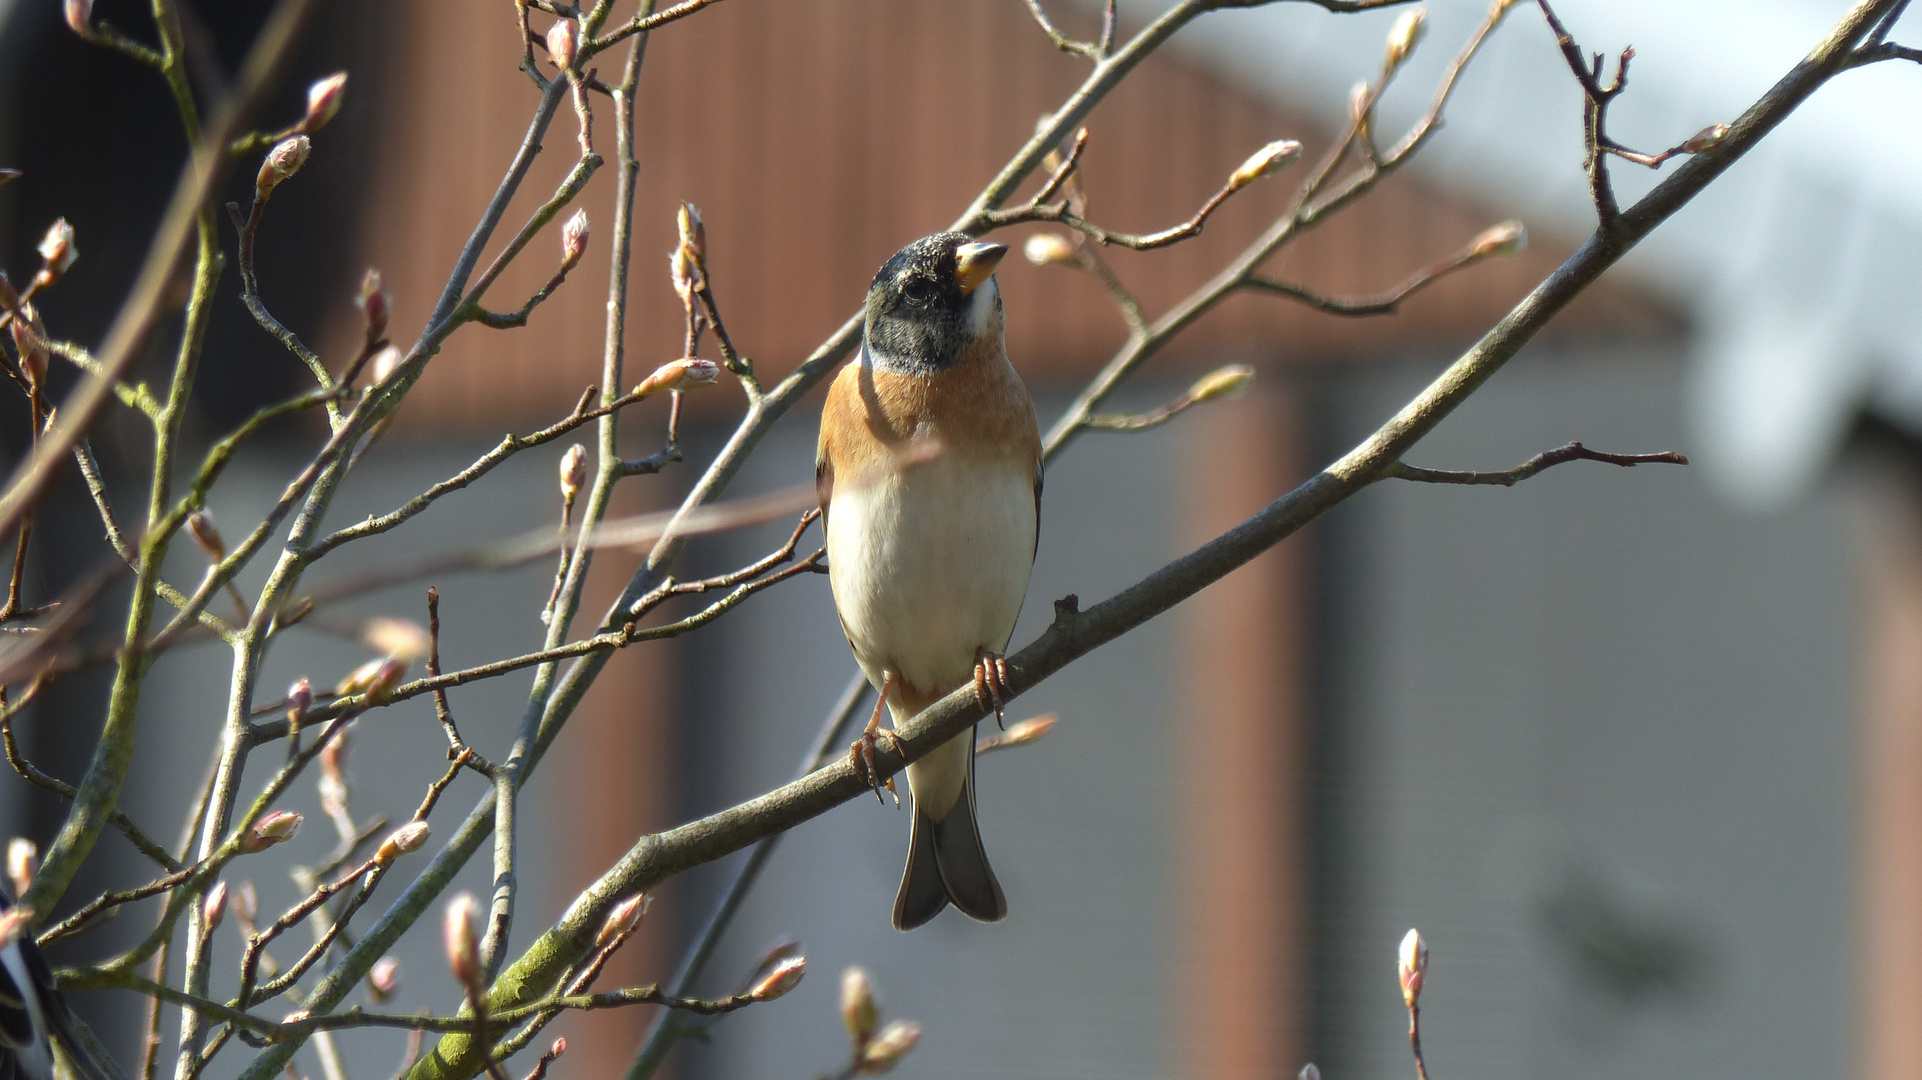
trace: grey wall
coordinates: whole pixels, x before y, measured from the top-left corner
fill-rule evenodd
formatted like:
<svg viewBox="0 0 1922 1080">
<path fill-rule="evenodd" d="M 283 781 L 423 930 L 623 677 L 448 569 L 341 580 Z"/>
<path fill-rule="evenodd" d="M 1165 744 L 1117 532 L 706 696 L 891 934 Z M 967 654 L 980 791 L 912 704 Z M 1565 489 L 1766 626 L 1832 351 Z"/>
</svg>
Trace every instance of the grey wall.
<svg viewBox="0 0 1922 1080">
<path fill-rule="evenodd" d="M 1747 517 L 1718 506 L 1693 469 L 1571 463 L 1509 490 L 1386 483 L 1359 496 L 1323 525 L 1322 805 L 1319 1050 L 1329 1080 L 1404 1075 L 1409 1065 L 1393 957 L 1401 933 L 1418 925 L 1435 950 L 1423 1010 L 1428 1059 L 1437 1074 L 1484 1078 L 1799 1077 L 1845 1073 L 1851 909 L 1852 606 L 1843 497 L 1827 490 L 1785 516 Z M 1672 357 L 1531 354 L 1516 361 L 1409 456 L 1413 465 L 1501 469 L 1571 439 L 1605 451 L 1691 450 L 1680 416 L 1681 377 Z M 1346 446 L 1393 411 L 1436 367 L 1410 364 L 1331 382 L 1324 416 L 1328 449 Z"/>
</svg>

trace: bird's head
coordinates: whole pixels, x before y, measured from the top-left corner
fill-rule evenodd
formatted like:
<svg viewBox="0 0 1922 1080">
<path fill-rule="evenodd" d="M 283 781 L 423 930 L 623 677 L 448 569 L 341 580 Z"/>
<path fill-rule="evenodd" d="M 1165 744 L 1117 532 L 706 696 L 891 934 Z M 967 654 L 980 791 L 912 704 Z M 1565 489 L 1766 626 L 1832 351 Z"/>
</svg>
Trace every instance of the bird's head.
<svg viewBox="0 0 1922 1080">
<path fill-rule="evenodd" d="M 883 368 L 924 373 L 945 369 L 958 361 L 981 333 L 1001 333 L 1000 298 L 993 272 L 1008 250 L 1004 244 L 977 241 L 963 233 L 949 232 L 925 237 L 902 248 L 879 269 L 871 285 L 866 302 L 865 343 L 871 362 Z"/>
</svg>

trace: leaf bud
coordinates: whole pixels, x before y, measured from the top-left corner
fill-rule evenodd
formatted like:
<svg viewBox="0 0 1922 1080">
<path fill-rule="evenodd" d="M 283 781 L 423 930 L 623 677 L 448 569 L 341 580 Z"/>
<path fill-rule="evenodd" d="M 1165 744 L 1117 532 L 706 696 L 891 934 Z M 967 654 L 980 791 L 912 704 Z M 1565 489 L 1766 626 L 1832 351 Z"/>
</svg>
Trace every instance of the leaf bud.
<svg viewBox="0 0 1922 1080">
<path fill-rule="evenodd" d="M 1520 253 L 1526 248 L 1527 238 L 1524 226 L 1518 220 L 1511 220 L 1491 227 L 1480 234 L 1471 242 L 1468 252 L 1469 258 L 1505 257 Z"/>
<path fill-rule="evenodd" d="M 47 277 L 47 283 L 56 280 L 68 270 L 78 257 L 74 228 L 65 218 L 59 218 L 51 225 L 36 248 L 44 261 L 41 273 Z"/>
<path fill-rule="evenodd" d="M 1424 5 L 1405 10 L 1391 27 L 1386 43 L 1385 65 L 1390 71 L 1401 66 L 1425 34 L 1426 28 L 1427 11 Z"/>
<path fill-rule="evenodd" d="M 377 849 L 375 860 L 381 866 L 389 865 L 403 855 L 417 850 L 424 845 L 431 829 L 425 820 L 407 822 L 390 834 Z"/>
<path fill-rule="evenodd" d="M 356 302 L 367 325 L 366 338 L 371 342 L 384 336 L 390 315 L 389 301 L 380 272 L 370 267 L 364 276 Z"/>
<path fill-rule="evenodd" d="M 1058 720 L 1058 715 L 1050 713 L 1020 721 L 1007 727 L 1004 732 L 982 738 L 977 745 L 977 753 L 1008 748 L 1037 742 L 1051 732 Z"/>
<path fill-rule="evenodd" d="M 251 881 L 243 881 L 233 894 L 232 909 L 237 918 L 241 920 L 243 927 L 251 933 L 258 916 L 258 902 L 256 889 Z"/>
<path fill-rule="evenodd" d="M 210 934 L 220 926 L 224 919 L 229 901 L 229 890 L 226 882 L 222 880 L 216 882 L 203 899 L 202 911 L 206 932 Z"/>
<path fill-rule="evenodd" d="M 43 385 L 51 357 L 51 350 L 46 340 L 43 323 L 35 305 L 28 301 L 15 305 L 15 316 L 8 326 L 28 381 L 35 386 Z"/>
<path fill-rule="evenodd" d="M 1236 397 L 1246 393 L 1255 379 L 1256 373 L 1252 367 L 1244 364 L 1231 364 L 1220 368 L 1205 375 L 1192 385 L 1187 395 L 1193 402 L 1199 403 Z"/>
<path fill-rule="evenodd" d="M 567 220 L 562 229 L 562 269 L 570 269 L 578 263 L 584 254 L 589 235 L 587 212 L 583 209 L 578 211 Z"/>
<path fill-rule="evenodd" d="M 1259 149 L 1242 163 L 1231 176 L 1228 185 L 1230 190 L 1238 190 L 1293 163 L 1301 154 L 1301 143 L 1296 140 L 1279 140 L 1270 143 Z"/>
<path fill-rule="evenodd" d="M 549 29 L 546 36 L 546 44 L 551 60 L 564 72 L 571 71 L 575 66 L 579 49 L 579 24 L 571 17 L 561 17 Z"/>
<path fill-rule="evenodd" d="M 690 260 L 697 265 L 704 265 L 707 251 L 704 222 L 697 209 L 690 203 L 682 202 L 677 212 L 677 223 L 680 245 L 687 253 Z"/>
<path fill-rule="evenodd" d="M 882 1075 L 890 1071 L 913 1050 L 922 1034 L 922 1024 L 908 1020 L 895 1020 L 887 1024 L 863 1049 L 856 1064 L 856 1074 L 864 1076 Z"/>
<path fill-rule="evenodd" d="M 477 989 L 481 973 L 477 928 L 480 917 L 479 903 L 472 894 L 464 892 L 451 899 L 445 911 L 443 927 L 446 952 L 450 970 L 455 980 L 464 986 Z"/>
<path fill-rule="evenodd" d="M 595 948 L 604 948 L 620 937 L 632 932 L 640 923 L 651 901 L 645 894 L 635 894 L 614 907 L 609 913 L 596 937 Z"/>
<path fill-rule="evenodd" d="M 1310 1062 L 1304 1065 L 1298 1074 L 1298 1080 L 1321 1080 L 1321 1074 L 1317 1064 Z"/>
<path fill-rule="evenodd" d="M 64 0 L 64 14 L 66 22 L 73 31 L 84 40 L 94 40 L 96 36 L 92 24 L 94 0 Z"/>
<path fill-rule="evenodd" d="M 792 956 L 777 962 L 747 990 L 744 996 L 756 1002 L 768 1002 L 783 996 L 798 986 L 805 973 L 806 959 L 802 956 Z"/>
<path fill-rule="evenodd" d="M 298 812 L 279 810 L 264 814 L 244 835 L 240 843 L 240 850 L 247 854 L 258 853 L 292 838 L 298 830 L 303 818 Z"/>
<path fill-rule="evenodd" d="M 1702 129 L 1683 143 L 1681 149 L 1690 154 L 1700 154 L 1716 148 L 1727 136 L 1731 130 L 1729 125 L 1718 123 Z"/>
<path fill-rule="evenodd" d="M 10 946 L 27 934 L 31 929 L 34 913 L 33 907 L 23 904 L 16 904 L 0 913 L 0 950 Z"/>
<path fill-rule="evenodd" d="M 256 194 L 259 199 L 266 200 L 278 185 L 298 172 L 307 159 L 311 150 L 311 142 L 306 135 L 295 135 L 278 143 L 265 157 L 256 179 Z"/>
<path fill-rule="evenodd" d="M 586 452 L 583 444 L 575 443 L 565 453 L 559 464 L 559 480 L 560 488 L 564 501 L 571 505 L 584 487 L 586 479 Z"/>
<path fill-rule="evenodd" d="M 1365 137 L 1368 133 L 1370 114 L 1372 110 L 1373 89 L 1367 81 L 1363 80 L 1356 83 L 1351 90 L 1348 104 L 1350 120 L 1355 126 L 1359 134 Z"/>
<path fill-rule="evenodd" d="M 213 561 L 217 562 L 225 558 L 226 552 L 224 541 L 217 529 L 210 511 L 203 508 L 192 512 L 186 519 L 186 527 L 197 546 Z"/>
<path fill-rule="evenodd" d="M 375 616 L 362 625 L 360 639 L 372 650 L 406 662 L 410 662 L 427 657 L 431 648 L 431 638 L 428 629 L 413 620 L 389 616 Z"/>
<path fill-rule="evenodd" d="M 344 70 L 310 84 L 307 95 L 307 110 L 298 130 L 310 133 L 326 125 L 338 112 L 341 106 L 348 74 Z"/>
<path fill-rule="evenodd" d="M 863 1047 L 873 1035 L 878 1022 L 879 1016 L 871 982 L 867 972 L 859 966 L 850 966 L 844 972 L 841 984 L 840 1013 L 845 1027 L 857 1047 Z"/>
<path fill-rule="evenodd" d="M 9 842 L 6 855 L 6 872 L 16 898 L 25 894 L 30 886 L 39 866 L 39 856 L 37 845 L 32 841 L 23 837 L 14 837 Z"/>
<path fill-rule="evenodd" d="M 1430 952 L 1417 929 L 1410 929 L 1400 943 L 1398 955 L 1398 976 L 1405 1004 L 1410 1009 L 1415 1008 L 1421 994 Z"/>
<path fill-rule="evenodd" d="M 644 396 L 664 390 L 685 390 L 714 383 L 718 377 L 719 367 L 712 361 L 696 357 L 685 357 L 663 365 L 636 386 L 633 394 Z"/>
<path fill-rule="evenodd" d="M 372 359 L 369 364 L 370 385 L 381 385 L 386 383 L 397 369 L 403 358 L 403 354 L 397 347 L 390 345 L 381 349 Z"/>
<path fill-rule="evenodd" d="M 1075 262 L 1075 247 L 1064 235 L 1052 232 L 1038 232 L 1028 237 L 1023 246 L 1024 257 L 1032 264 L 1038 266 Z"/>
<path fill-rule="evenodd" d="M 290 685 L 287 695 L 287 704 L 290 721 L 295 721 L 311 707 L 313 698 L 310 680 L 303 676 Z"/>
<path fill-rule="evenodd" d="M 400 961 L 390 956 L 384 956 L 376 962 L 369 971 L 367 979 L 369 993 L 375 1002 L 381 1002 L 391 998 L 398 989 L 400 969 Z"/>
</svg>

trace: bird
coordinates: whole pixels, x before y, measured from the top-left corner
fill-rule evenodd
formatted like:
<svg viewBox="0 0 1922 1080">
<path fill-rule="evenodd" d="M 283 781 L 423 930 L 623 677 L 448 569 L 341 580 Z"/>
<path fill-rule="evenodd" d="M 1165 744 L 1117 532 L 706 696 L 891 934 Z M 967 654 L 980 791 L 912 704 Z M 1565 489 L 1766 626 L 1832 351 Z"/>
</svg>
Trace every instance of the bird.
<svg viewBox="0 0 1922 1080">
<path fill-rule="evenodd" d="M 0 1080 L 54 1080 L 54 1044 L 56 1040 L 71 1074 L 84 1080 L 118 1080 L 122 1075 L 117 1068 L 106 1068 L 75 1035 L 79 1022 L 55 987 L 52 972 L 31 937 L 31 910 L 14 904 L 4 889 L 0 890 L 0 960 Z"/>
<path fill-rule="evenodd" d="M 1042 476 L 1041 443 L 1032 399 L 1005 351 L 1005 315 L 995 271 L 1008 246 L 946 231 L 911 242 L 882 264 L 868 289 L 860 351 L 833 380 L 824 405 L 816 462 L 816 483 L 824 524 L 831 590 L 844 635 L 880 700 L 849 757 L 880 793 L 873 761 L 883 707 L 897 725 L 971 680 L 982 708 L 1001 716 L 1007 693 L 1005 650 L 1024 600 L 1038 544 Z M 891 917 L 895 928 L 908 931 L 931 920 L 950 904 L 976 921 L 995 922 L 1007 915 L 1007 902 L 979 838 L 973 776 L 975 735 L 971 727 L 905 769 L 913 804 L 909 852 Z"/>
</svg>

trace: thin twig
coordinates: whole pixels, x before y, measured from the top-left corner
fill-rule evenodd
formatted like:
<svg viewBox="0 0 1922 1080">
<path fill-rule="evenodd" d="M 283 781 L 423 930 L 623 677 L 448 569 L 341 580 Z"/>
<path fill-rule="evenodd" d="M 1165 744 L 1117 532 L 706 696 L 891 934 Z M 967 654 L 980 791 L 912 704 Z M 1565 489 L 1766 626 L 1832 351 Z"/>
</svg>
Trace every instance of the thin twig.
<svg viewBox="0 0 1922 1080">
<path fill-rule="evenodd" d="M 1686 456 L 1674 451 L 1642 454 L 1616 454 L 1589 450 L 1578 441 L 1540 453 L 1522 464 L 1506 470 L 1488 472 L 1439 470 L 1416 467 L 1397 461 L 1390 465 L 1385 475 L 1393 478 L 1434 484 L 1512 486 L 1556 465 L 1578 460 L 1598 461 L 1624 467 L 1655 463 L 1688 465 Z"/>
</svg>

